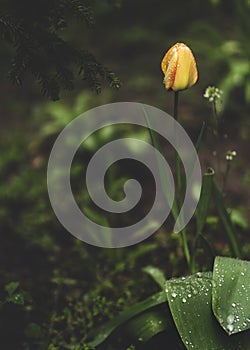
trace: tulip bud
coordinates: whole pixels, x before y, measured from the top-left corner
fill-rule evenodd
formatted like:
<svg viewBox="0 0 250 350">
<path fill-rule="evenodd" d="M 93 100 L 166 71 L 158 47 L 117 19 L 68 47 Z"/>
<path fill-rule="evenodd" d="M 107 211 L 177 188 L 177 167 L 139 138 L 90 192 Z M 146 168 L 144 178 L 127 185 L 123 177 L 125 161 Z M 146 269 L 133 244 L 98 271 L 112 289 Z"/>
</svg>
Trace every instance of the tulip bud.
<svg viewBox="0 0 250 350">
<path fill-rule="evenodd" d="M 189 47 L 182 43 L 177 43 L 168 50 L 163 59 L 161 63 L 161 68 L 165 77 L 164 78 L 164 83 L 167 90 L 171 89 L 175 91 L 183 90 L 188 88 L 194 85 L 198 78 L 198 73 L 195 59 L 191 50 Z"/>
</svg>

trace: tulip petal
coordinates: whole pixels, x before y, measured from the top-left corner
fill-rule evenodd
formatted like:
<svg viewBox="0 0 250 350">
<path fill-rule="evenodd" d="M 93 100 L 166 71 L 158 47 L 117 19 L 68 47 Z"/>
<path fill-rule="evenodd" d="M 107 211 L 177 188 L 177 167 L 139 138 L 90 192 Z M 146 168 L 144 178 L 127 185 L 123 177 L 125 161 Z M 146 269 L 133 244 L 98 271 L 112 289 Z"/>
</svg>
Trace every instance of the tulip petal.
<svg viewBox="0 0 250 350">
<path fill-rule="evenodd" d="M 173 46 L 167 51 L 167 52 L 163 58 L 161 63 L 161 67 L 163 74 L 166 74 L 167 68 L 169 64 L 169 62 L 173 54 L 176 50 L 176 48 L 177 44 Z"/>
<path fill-rule="evenodd" d="M 174 82 L 172 86 L 173 91 L 183 90 L 190 87 L 196 83 L 198 76 L 195 61 L 193 55 L 191 51 L 188 47 L 181 47 L 178 51 L 178 59 L 176 72 Z"/>
<path fill-rule="evenodd" d="M 171 89 L 175 91 L 183 90 L 188 88 L 195 84 L 198 78 L 198 73 L 196 65 L 195 59 L 189 47 L 182 43 L 177 43 L 169 49 L 163 58 L 161 64 L 161 68 L 164 74 L 164 83 L 167 90 Z"/>
</svg>

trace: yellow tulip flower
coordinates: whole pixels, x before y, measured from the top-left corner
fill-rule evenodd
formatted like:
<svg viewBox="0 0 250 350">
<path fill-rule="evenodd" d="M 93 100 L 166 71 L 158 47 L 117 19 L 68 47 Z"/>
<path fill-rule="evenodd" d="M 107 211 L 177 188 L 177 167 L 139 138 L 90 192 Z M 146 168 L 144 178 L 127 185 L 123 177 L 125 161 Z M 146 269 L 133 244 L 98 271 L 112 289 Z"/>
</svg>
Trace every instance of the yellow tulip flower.
<svg viewBox="0 0 250 350">
<path fill-rule="evenodd" d="M 161 68 L 165 77 L 164 78 L 164 83 L 167 90 L 171 89 L 175 91 L 183 90 L 188 88 L 194 85 L 197 81 L 198 77 L 198 73 L 195 59 L 191 50 L 189 47 L 182 43 L 177 43 L 168 50 L 163 59 L 161 63 Z"/>
</svg>

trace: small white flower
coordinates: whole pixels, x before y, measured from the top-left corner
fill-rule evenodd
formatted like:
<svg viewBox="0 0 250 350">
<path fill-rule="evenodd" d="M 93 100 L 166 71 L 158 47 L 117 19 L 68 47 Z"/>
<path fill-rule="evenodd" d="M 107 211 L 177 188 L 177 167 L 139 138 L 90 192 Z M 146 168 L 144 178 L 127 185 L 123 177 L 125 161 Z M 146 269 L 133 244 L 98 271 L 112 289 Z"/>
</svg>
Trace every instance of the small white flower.
<svg viewBox="0 0 250 350">
<path fill-rule="evenodd" d="M 206 89 L 204 95 L 203 93 L 204 98 L 207 98 L 209 102 L 213 102 L 217 100 L 221 99 L 221 95 L 223 94 L 223 91 L 219 89 L 214 86 L 208 86 Z"/>
</svg>

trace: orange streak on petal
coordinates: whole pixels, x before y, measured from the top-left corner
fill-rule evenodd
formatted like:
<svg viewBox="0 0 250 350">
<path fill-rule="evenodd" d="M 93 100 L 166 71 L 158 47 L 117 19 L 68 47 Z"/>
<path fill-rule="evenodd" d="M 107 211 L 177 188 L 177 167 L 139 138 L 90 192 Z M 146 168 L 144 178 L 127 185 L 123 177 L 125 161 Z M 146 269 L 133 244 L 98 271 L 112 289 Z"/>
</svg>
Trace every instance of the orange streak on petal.
<svg viewBox="0 0 250 350">
<path fill-rule="evenodd" d="M 164 83 L 167 90 L 171 89 L 174 84 L 175 80 L 178 63 L 178 56 L 176 48 L 174 46 L 174 51 L 173 49 L 172 54 L 169 58 L 168 65 L 165 74 Z"/>
<path fill-rule="evenodd" d="M 182 46 L 186 46 L 185 44 L 181 43 L 176 43 L 175 45 L 170 48 L 164 56 L 161 62 L 161 68 L 163 73 L 165 74 L 167 70 L 169 63 L 171 59 L 172 55 L 174 55 L 174 53 L 178 52 L 178 51 Z"/>
</svg>

